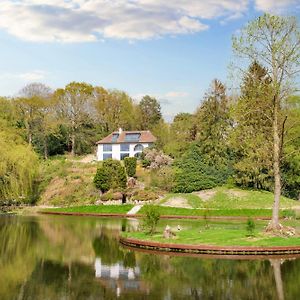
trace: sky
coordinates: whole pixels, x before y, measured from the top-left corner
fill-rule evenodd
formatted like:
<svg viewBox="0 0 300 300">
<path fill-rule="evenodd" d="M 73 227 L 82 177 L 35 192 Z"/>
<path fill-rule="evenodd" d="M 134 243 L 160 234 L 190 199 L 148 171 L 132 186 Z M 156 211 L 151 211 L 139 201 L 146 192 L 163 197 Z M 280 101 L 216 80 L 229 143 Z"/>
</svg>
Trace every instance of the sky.
<svg viewBox="0 0 300 300">
<path fill-rule="evenodd" d="M 178 112 L 193 112 L 200 103 L 212 80 L 216 77 L 230 86 L 228 66 L 233 59 L 231 48 L 231 37 L 248 22 L 265 12 L 300 16 L 300 0 L 0 0 L 0 96 L 16 96 L 21 88 L 32 82 L 42 82 L 54 89 L 64 86 L 72 81 L 81 81 L 111 89 L 117 89 L 125 91 L 137 102 L 142 96 L 147 94 L 155 97 L 160 101 L 164 117 L 170 121 Z"/>
</svg>

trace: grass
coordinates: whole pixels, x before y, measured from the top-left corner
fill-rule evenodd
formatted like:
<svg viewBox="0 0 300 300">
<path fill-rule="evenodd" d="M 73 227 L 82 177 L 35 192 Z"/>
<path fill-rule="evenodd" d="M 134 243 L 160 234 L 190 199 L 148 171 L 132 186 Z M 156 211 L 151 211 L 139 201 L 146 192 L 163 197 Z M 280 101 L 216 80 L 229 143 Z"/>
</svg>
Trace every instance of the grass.
<svg viewBox="0 0 300 300">
<path fill-rule="evenodd" d="M 209 222 L 209 228 L 205 228 L 205 221 L 196 221 L 183 225 L 181 231 L 177 231 L 175 226 L 173 230 L 177 235 L 172 239 L 167 240 L 163 238 L 163 226 L 159 227 L 156 234 L 151 236 L 142 232 L 130 232 L 124 233 L 124 237 L 134 238 L 142 240 L 149 240 L 158 242 L 169 243 L 196 244 L 214 245 L 223 246 L 293 246 L 300 245 L 300 237 L 276 237 L 270 236 L 264 233 L 264 228 L 268 222 L 260 221 L 255 222 L 254 236 L 251 237 L 247 236 L 246 222 Z M 300 222 L 295 220 L 293 223 L 289 222 L 288 225 L 293 225 L 299 230 Z"/>
<path fill-rule="evenodd" d="M 273 193 L 266 191 L 253 190 L 249 190 L 237 188 L 218 187 L 207 191 L 211 194 L 205 199 L 201 199 L 201 194 L 205 195 L 206 191 L 199 192 L 198 194 L 194 193 L 188 194 L 167 194 L 165 198 L 161 200 L 161 204 L 169 200 L 174 197 L 181 197 L 187 200 L 188 204 L 194 208 L 227 209 L 272 209 L 273 203 Z M 292 208 L 294 206 L 298 205 L 297 201 L 282 196 L 280 201 L 281 205 L 281 208 L 286 209 Z"/>
<path fill-rule="evenodd" d="M 67 212 L 86 213 L 116 213 L 125 214 L 134 206 L 132 205 L 103 205 L 99 206 L 95 205 L 91 205 L 87 206 L 74 206 L 70 207 L 54 208 L 43 209 L 42 211 L 53 212 Z"/>
<path fill-rule="evenodd" d="M 208 216 L 206 217 L 215 216 L 231 216 L 252 217 L 272 217 L 272 209 L 197 209 L 179 208 L 163 206 L 157 206 L 158 209 L 161 215 L 192 216 Z M 281 210 L 280 215 L 281 217 L 293 215 L 291 210 Z M 139 212 L 139 213 L 143 214 L 145 212 L 145 208 L 143 206 Z"/>
</svg>

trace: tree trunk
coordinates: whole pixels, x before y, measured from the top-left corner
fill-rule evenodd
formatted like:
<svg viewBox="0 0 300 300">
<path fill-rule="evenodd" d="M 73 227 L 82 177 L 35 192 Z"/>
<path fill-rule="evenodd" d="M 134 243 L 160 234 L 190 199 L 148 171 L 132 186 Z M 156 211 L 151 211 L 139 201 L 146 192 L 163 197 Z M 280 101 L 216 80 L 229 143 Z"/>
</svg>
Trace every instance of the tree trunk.
<svg viewBox="0 0 300 300">
<path fill-rule="evenodd" d="M 284 294 L 282 278 L 281 273 L 281 261 L 278 259 L 271 259 L 270 261 L 274 271 L 274 275 L 275 279 L 276 287 L 277 292 L 278 300 L 284 300 Z"/>
<path fill-rule="evenodd" d="M 281 185 L 280 162 L 280 136 L 278 122 L 278 103 L 276 97 L 274 97 L 274 110 L 273 115 L 274 113 L 273 126 L 273 161 L 274 183 L 274 202 L 273 206 L 272 219 L 270 223 L 267 228 L 267 230 L 271 230 L 269 231 L 276 230 L 275 231 L 282 228 L 279 222 L 279 209 L 280 205 Z"/>
<path fill-rule="evenodd" d="M 74 156 L 75 154 L 75 132 L 73 131 L 71 135 L 71 155 Z"/>
</svg>

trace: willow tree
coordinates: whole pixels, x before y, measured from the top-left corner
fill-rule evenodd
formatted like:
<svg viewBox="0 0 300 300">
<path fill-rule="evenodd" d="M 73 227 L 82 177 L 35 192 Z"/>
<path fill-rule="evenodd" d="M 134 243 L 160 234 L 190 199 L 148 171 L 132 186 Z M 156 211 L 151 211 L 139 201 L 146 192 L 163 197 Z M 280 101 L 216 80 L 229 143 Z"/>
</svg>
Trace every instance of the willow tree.
<svg viewBox="0 0 300 300">
<path fill-rule="evenodd" d="M 287 118 L 284 114 L 283 106 L 288 97 L 295 91 L 295 81 L 300 70 L 300 32 L 296 17 L 291 17 L 273 16 L 269 14 L 265 14 L 248 23 L 237 35 L 233 37 L 233 48 L 237 57 L 251 61 L 255 60 L 269 71 L 269 75 L 271 79 L 271 88 L 268 96 L 271 100 L 272 110 L 272 127 L 273 147 L 273 153 L 272 157 L 273 163 L 274 187 L 274 201 L 272 219 L 266 230 L 276 231 L 282 228 L 279 222 L 279 213 L 281 189 L 281 173 L 280 166 L 282 155 L 282 148 L 285 132 L 284 128 Z"/>
<path fill-rule="evenodd" d="M 37 156 L 26 143 L 24 143 L 23 139 L 10 128 L 6 127 L 2 120 L 0 118 L 0 147 L 1 151 L 0 160 L 0 201 L 11 200 L 19 200 L 23 202 L 31 202 L 34 191 L 34 184 L 38 174 L 38 158 Z"/>
</svg>

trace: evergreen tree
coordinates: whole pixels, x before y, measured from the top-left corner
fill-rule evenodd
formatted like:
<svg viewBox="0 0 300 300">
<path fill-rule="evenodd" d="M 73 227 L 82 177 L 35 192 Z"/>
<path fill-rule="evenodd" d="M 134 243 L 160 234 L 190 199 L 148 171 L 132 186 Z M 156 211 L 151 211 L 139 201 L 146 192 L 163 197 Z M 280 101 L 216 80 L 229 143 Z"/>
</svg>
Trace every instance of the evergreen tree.
<svg viewBox="0 0 300 300">
<path fill-rule="evenodd" d="M 272 136 L 269 134 L 272 129 L 272 104 L 269 96 L 271 80 L 266 69 L 254 61 L 249 67 L 248 71 L 244 77 L 241 88 L 241 95 L 236 104 L 234 111 L 235 125 L 231 137 L 231 145 L 235 153 L 235 162 L 234 166 L 236 183 L 243 186 L 269 190 L 272 189 L 272 156 L 269 155 L 272 151 Z"/>
<path fill-rule="evenodd" d="M 215 79 L 213 81 L 210 89 L 206 95 L 204 100 L 198 109 L 195 116 L 197 128 L 197 135 L 196 140 L 198 144 L 200 151 L 205 158 L 206 162 L 219 168 L 228 166 L 230 155 L 230 151 L 228 143 L 228 137 L 229 133 L 232 128 L 232 121 L 230 115 L 230 108 L 225 86 L 220 81 Z"/>
</svg>

